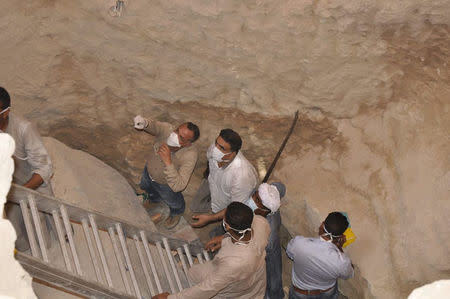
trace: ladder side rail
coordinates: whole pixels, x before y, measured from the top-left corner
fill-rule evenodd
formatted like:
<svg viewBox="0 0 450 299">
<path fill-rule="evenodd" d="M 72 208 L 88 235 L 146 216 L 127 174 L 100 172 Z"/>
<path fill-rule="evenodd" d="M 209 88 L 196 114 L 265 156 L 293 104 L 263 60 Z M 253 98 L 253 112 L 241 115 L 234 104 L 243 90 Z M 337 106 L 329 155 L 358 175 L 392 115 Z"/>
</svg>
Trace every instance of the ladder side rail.
<svg viewBox="0 0 450 299">
<path fill-rule="evenodd" d="M 143 242 L 144 247 L 151 269 L 158 291 L 158 293 L 162 293 L 163 292 L 159 278 L 156 269 L 155 264 L 148 245 L 149 244 L 145 234 L 142 230 L 140 235 Z"/>
<path fill-rule="evenodd" d="M 65 241 L 64 234 L 59 214 L 57 210 L 52 210 L 52 214 L 55 224 L 57 232 L 58 238 L 63 255 L 66 267 L 69 272 L 73 272 L 72 265 L 69 256 Z"/>
<path fill-rule="evenodd" d="M 91 236 L 90 235 L 88 222 L 86 218 L 85 217 L 82 221 L 82 225 L 87 244 L 91 259 L 96 275 L 97 280 L 98 282 L 103 284 L 104 283 L 103 278 L 101 274 L 99 265 L 97 257 L 95 253 L 95 251 Z"/>
<path fill-rule="evenodd" d="M 173 272 L 179 291 L 182 291 L 183 289 L 179 276 L 179 274 L 174 262 L 174 260 L 171 249 L 170 248 L 168 242 L 166 238 L 163 238 L 163 242 L 166 252 L 167 256 Z"/>
<path fill-rule="evenodd" d="M 134 238 L 136 249 L 138 253 L 139 259 L 141 263 L 142 268 L 146 279 L 147 285 L 149 289 L 151 296 L 155 296 L 156 295 L 155 290 L 151 281 L 147 266 L 143 255 L 142 250 L 138 236 L 135 235 Z"/>
<path fill-rule="evenodd" d="M 135 297 L 125 294 L 122 292 L 107 287 L 96 282 L 86 280 L 86 278 L 56 267 L 41 260 L 18 251 L 15 256 L 25 270 L 33 277 L 38 279 L 71 291 L 80 295 L 86 298 L 96 298 L 119 299 L 136 299 Z"/>
<path fill-rule="evenodd" d="M 108 286 L 112 288 L 113 286 L 112 279 L 110 273 L 109 267 L 107 263 L 102 243 L 99 235 L 97 226 L 95 220 L 94 215 L 90 214 L 88 215 L 94 237 L 95 240 L 97 245 L 97 249 L 99 253 L 104 272 L 107 282 Z"/>
<path fill-rule="evenodd" d="M 30 245 L 31 250 L 33 257 L 40 257 L 37 243 L 35 237 L 34 231 L 27 203 L 25 199 L 21 199 L 23 200 L 20 200 L 20 206 L 22 213 L 22 215 L 24 222 Z"/>
<path fill-rule="evenodd" d="M 126 243 L 126 240 L 120 223 L 116 223 L 115 225 L 119 238 L 120 243 L 124 254 L 126 263 L 130 274 L 133 285 L 135 291 L 136 297 L 141 298 L 141 293 L 138 285 L 133 266 L 131 262 L 131 261 Z"/>
<path fill-rule="evenodd" d="M 60 205 L 60 209 L 63 221 L 71 250 L 74 261 L 77 274 L 81 276 L 82 272 L 80 263 L 75 245 L 73 237 L 72 228 L 72 227 L 70 223 L 69 218 L 67 214 L 67 211 L 64 205 Z"/>
<path fill-rule="evenodd" d="M 120 253 L 118 246 L 117 241 L 113 227 L 110 227 L 108 230 L 109 234 L 113 247 L 116 259 L 118 263 L 123 282 L 126 290 L 128 294 L 132 295 L 131 288 L 128 281 L 126 273 L 125 265 L 123 259 L 123 258 Z"/>
<path fill-rule="evenodd" d="M 29 194 L 28 197 L 30 208 L 37 234 L 38 238 L 38 240 L 42 255 L 44 261 L 48 263 L 49 262 L 47 250 L 45 240 L 43 234 L 41 223 L 39 215 L 33 195 Z"/>
</svg>

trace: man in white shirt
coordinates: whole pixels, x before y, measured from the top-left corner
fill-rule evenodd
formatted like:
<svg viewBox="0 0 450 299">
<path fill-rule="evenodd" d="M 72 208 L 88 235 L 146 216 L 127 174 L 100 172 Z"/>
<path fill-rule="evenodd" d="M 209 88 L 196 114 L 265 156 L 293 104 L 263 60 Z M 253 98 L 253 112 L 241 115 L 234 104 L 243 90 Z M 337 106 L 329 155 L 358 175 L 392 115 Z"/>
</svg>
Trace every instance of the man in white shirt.
<svg viewBox="0 0 450 299">
<path fill-rule="evenodd" d="M 257 185 L 258 179 L 256 170 L 244 156 L 240 150 L 242 145 L 242 140 L 238 133 L 230 129 L 223 129 L 215 141 L 208 149 L 207 154 L 209 171 L 208 180 L 203 182 L 191 206 L 193 212 L 203 212 L 209 207 L 213 214 L 204 214 L 196 215 L 192 217 L 196 222 L 192 223 L 192 227 L 201 227 L 211 222 L 222 220 L 223 216 L 221 212 L 233 201 L 243 202 L 248 199 Z M 223 229 L 214 235 L 225 233 Z"/>
<path fill-rule="evenodd" d="M 19 184 L 47 195 L 53 196 L 50 180 L 53 174 L 51 160 L 41 140 L 39 134 L 30 122 L 15 114 L 10 111 L 10 107 L 11 101 L 8 92 L 2 87 L 0 87 L 0 132 L 8 133 L 14 139 L 16 147 L 13 155 L 15 168 L 13 176 L 13 183 Z M 17 233 L 16 248 L 21 251 L 27 250 L 29 246 L 21 211 L 19 206 L 8 202 L 5 208 L 7 216 L 12 223 Z M 53 228 L 53 223 L 50 215 L 46 214 L 45 220 L 47 225 L 42 225 L 46 246 L 50 247 L 50 236 L 48 229 L 55 231 Z M 41 221 L 44 221 L 44 217 L 41 212 Z"/>
<path fill-rule="evenodd" d="M 349 257 L 343 252 L 342 247 L 346 240 L 344 233 L 349 225 L 347 218 L 341 212 L 331 212 L 319 228 L 319 238 L 306 238 L 302 236 L 298 236 L 291 240 L 288 245 L 286 251 L 289 258 L 293 260 L 292 275 L 292 285 L 289 292 L 289 299 L 307 299 L 311 298 L 332 299 L 338 299 L 338 291 L 337 278 L 348 279 L 354 276 L 353 266 Z"/>
</svg>

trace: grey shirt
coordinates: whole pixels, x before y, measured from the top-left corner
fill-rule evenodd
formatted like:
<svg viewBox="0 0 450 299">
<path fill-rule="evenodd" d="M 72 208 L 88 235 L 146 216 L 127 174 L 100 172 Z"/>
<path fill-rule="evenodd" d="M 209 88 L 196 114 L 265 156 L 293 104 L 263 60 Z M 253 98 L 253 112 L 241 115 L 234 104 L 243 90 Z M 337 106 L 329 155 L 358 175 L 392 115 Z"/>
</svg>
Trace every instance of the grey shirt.
<svg viewBox="0 0 450 299">
<path fill-rule="evenodd" d="M 332 287 L 335 285 L 337 278 L 346 279 L 353 277 L 354 273 L 350 258 L 346 254 L 341 252 L 334 244 L 325 241 L 319 238 L 306 238 L 302 236 L 298 236 L 289 241 L 286 251 L 289 258 L 293 260 L 292 277 L 292 282 L 294 286 L 304 290 L 324 290 Z"/>
<path fill-rule="evenodd" d="M 39 134 L 29 121 L 26 120 L 11 112 L 10 111 L 8 125 L 5 132 L 12 136 L 15 142 L 14 162 L 15 166 L 13 177 L 13 182 L 19 184 L 23 185 L 31 178 L 34 173 L 39 174 L 45 182 L 36 190 L 42 193 L 51 194 L 50 180 L 53 174 L 52 169 L 52 164 L 48 153 L 43 144 Z"/>
</svg>

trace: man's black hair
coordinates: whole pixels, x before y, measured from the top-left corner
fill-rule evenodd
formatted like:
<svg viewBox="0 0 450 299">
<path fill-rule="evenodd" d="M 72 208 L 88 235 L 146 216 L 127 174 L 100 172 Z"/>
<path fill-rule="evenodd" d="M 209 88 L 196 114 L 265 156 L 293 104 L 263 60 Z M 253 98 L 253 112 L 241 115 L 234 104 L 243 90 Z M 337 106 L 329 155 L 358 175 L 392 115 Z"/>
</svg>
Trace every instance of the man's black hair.
<svg viewBox="0 0 450 299">
<path fill-rule="evenodd" d="M 226 209 L 225 218 L 226 223 L 234 229 L 239 230 L 244 230 L 251 227 L 253 219 L 253 213 L 251 209 L 246 205 L 240 202 L 231 202 Z"/>
<path fill-rule="evenodd" d="M 0 111 L 1 111 L 9 107 L 10 107 L 10 96 L 6 89 L 2 87 L 0 87 Z"/>
<path fill-rule="evenodd" d="M 238 133 L 237 133 L 231 129 L 228 128 L 226 129 L 221 130 L 219 136 L 223 138 L 226 143 L 230 144 L 231 151 L 236 152 L 238 152 L 241 148 L 242 144 L 242 140 Z"/>
<path fill-rule="evenodd" d="M 200 131 L 197 125 L 191 122 L 187 122 L 187 128 L 191 131 L 192 131 L 194 135 L 191 141 L 191 142 L 195 142 L 200 136 Z"/>
<path fill-rule="evenodd" d="M 347 219 L 342 213 L 338 212 L 331 212 L 327 217 L 324 222 L 325 229 L 330 233 L 335 236 L 339 236 L 343 234 L 344 232 L 348 227 L 349 223 Z"/>
</svg>

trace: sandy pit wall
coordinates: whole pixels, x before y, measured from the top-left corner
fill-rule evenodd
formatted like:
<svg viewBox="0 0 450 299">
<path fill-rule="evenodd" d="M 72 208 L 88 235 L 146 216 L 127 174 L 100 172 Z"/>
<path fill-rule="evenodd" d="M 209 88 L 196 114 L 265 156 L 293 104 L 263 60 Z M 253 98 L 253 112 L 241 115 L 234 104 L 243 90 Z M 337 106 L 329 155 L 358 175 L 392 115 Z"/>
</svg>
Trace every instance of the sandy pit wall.
<svg viewBox="0 0 450 299">
<path fill-rule="evenodd" d="M 244 138 L 244 152 L 255 165 L 268 165 L 275 154 L 295 110 L 301 110 L 299 123 L 273 175 L 287 184 L 288 196 L 281 209 L 284 224 L 292 234 L 315 235 L 321 220 L 332 210 L 347 210 L 358 239 L 348 250 L 358 272 L 355 279 L 341 283 L 342 292 L 352 298 L 402 298 L 415 286 L 450 276 L 450 245 L 448 219 L 450 212 L 449 132 L 450 127 L 449 42 L 450 3 L 446 1 L 246 1 L 127 1 L 121 17 L 112 17 L 109 12 L 115 1 L 92 1 L 66 2 L 34 0 L 30 1 L 0 1 L 0 84 L 9 90 L 13 99 L 13 108 L 37 124 L 42 134 L 54 137 L 72 147 L 89 152 L 120 171 L 132 183 L 136 183 L 145 161 L 145 151 L 152 142 L 151 138 L 132 129 L 132 119 L 137 113 L 176 124 L 189 119 L 200 125 L 203 134 L 197 145 L 204 151 L 222 127 L 232 127 Z M 206 162 L 203 155 L 194 174 L 200 176 Z"/>
</svg>

